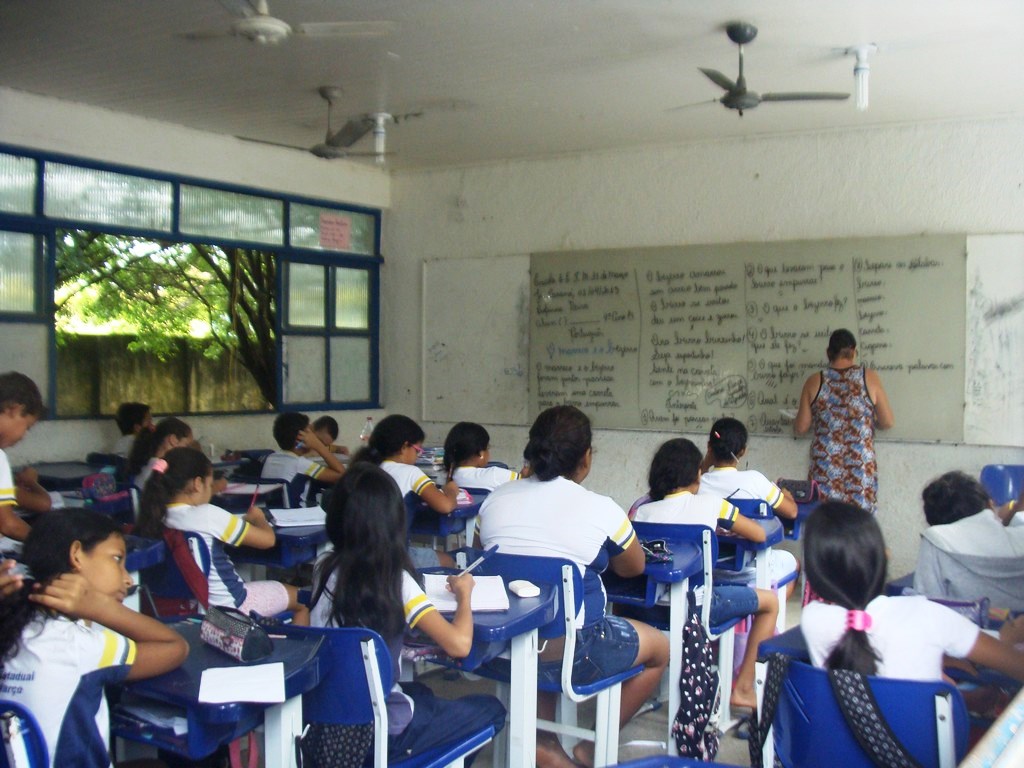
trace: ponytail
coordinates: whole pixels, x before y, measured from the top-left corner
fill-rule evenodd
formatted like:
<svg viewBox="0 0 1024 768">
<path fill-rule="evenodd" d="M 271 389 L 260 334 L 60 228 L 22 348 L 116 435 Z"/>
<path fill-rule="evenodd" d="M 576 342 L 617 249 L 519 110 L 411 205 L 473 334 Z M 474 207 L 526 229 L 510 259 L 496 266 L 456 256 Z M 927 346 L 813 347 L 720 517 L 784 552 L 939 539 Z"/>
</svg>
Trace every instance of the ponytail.
<svg viewBox="0 0 1024 768">
<path fill-rule="evenodd" d="M 147 538 L 161 538 L 164 530 L 164 519 L 167 507 L 175 496 L 185 490 L 189 482 L 196 478 L 206 478 L 212 471 L 212 465 L 207 457 L 199 450 L 192 448 L 173 448 L 153 470 L 143 489 L 136 528 L 138 535 Z"/>
<path fill-rule="evenodd" d="M 173 436 L 183 440 L 192 437 L 191 427 L 184 421 L 175 417 L 168 417 L 161 420 L 153 430 L 144 429 L 139 432 L 134 441 L 127 462 L 127 476 L 133 477 L 139 474 L 147 463 L 156 453 L 160 446 L 168 437 Z"/>
<path fill-rule="evenodd" d="M 444 454 L 443 458 L 444 466 L 450 479 L 452 472 L 470 458 L 486 450 L 490 443 L 490 435 L 482 425 L 470 422 L 459 422 L 449 431 L 444 444 Z"/>
<path fill-rule="evenodd" d="M 713 425 L 709 434 L 708 446 L 716 462 L 726 462 L 732 460 L 738 462 L 738 456 L 747 447 L 748 433 L 743 423 L 734 418 L 725 417 L 717 420 Z"/>
<path fill-rule="evenodd" d="M 809 517 L 805 525 L 805 562 L 808 580 L 813 590 L 825 600 L 847 609 L 846 629 L 825 661 L 827 669 L 847 669 L 867 675 L 876 674 L 880 657 L 870 642 L 868 631 L 871 625 L 870 615 L 865 610 L 868 604 L 882 593 L 886 579 L 887 561 L 884 539 L 881 530 L 872 515 L 855 505 L 836 501 L 828 501 L 821 504 Z"/>
<path fill-rule="evenodd" d="M 378 465 L 388 457 L 398 453 L 406 443 L 413 445 L 421 443 L 425 439 L 425 434 L 420 426 L 411 418 L 400 414 L 393 414 L 382 419 L 373 430 L 366 445 L 358 451 L 350 460 L 350 464 L 363 461 Z"/>
</svg>

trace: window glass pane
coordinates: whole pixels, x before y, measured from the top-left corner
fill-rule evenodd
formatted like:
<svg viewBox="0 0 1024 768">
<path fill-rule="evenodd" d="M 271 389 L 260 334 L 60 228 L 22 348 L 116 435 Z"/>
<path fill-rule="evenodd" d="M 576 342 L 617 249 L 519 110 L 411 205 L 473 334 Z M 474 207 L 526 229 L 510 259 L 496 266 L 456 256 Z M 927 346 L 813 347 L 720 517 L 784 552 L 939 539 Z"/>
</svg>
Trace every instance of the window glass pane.
<svg viewBox="0 0 1024 768">
<path fill-rule="evenodd" d="M 283 401 L 287 403 L 312 402 L 323 402 L 326 398 L 326 340 L 320 336 L 293 336 L 283 337 L 284 350 L 284 384 Z"/>
<path fill-rule="evenodd" d="M 353 337 L 333 337 L 330 342 L 331 364 L 331 391 L 330 396 L 332 401 L 365 401 L 370 399 L 370 342 L 369 338 Z"/>
<path fill-rule="evenodd" d="M 181 184 L 180 230 L 185 233 L 271 244 L 283 244 L 283 201 L 274 199 Z"/>
<path fill-rule="evenodd" d="M 325 266 L 289 263 L 287 275 L 288 305 L 287 326 L 324 328 L 326 300 L 325 293 Z"/>
<path fill-rule="evenodd" d="M 13 213 L 28 214 L 33 213 L 33 203 L 36 186 L 35 161 L 30 158 L 19 157 L 0 153 L 0 210 Z"/>
<path fill-rule="evenodd" d="M 0 323 L 0 336 L 3 340 L 3 371 L 19 371 L 32 379 L 40 390 L 45 403 L 49 393 L 48 356 L 44 353 L 49 343 L 47 325 L 43 323 L 17 322 L 15 323 Z"/>
<path fill-rule="evenodd" d="M 368 214 L 292 203 L 290 209 L 290 237 L 292 246 L 333 251 L 341 251 L 369 255 L 375 254 L 375 218 Z"/>
<path fill-rule="evenodd" d="M 46 216 L 92 222 L 166 231 L 171 230 L 172 183 L 122 174 L 54 163 L 45 163 L 45 193 L 44 208 Z"/>
<path fill-rule="evenodd" d="M 369 328 L 369 274 L 367 270 L 359 269 L 337 268 L 335 272 L 335 324 L 336 328 L 365 330 Z"/>
<path fill-rule="evenodd" d="M 0 311 L 32 313 L 36 307 L 36 237 L 30 234 L 0 231 Z"/>
</svg>

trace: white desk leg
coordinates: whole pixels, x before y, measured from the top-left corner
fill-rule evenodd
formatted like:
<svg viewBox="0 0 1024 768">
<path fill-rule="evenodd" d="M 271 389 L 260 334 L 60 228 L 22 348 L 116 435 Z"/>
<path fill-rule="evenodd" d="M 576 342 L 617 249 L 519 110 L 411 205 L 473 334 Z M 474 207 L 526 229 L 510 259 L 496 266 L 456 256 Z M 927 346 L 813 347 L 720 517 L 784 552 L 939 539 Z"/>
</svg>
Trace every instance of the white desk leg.
<svg viewBox="0 0 1024 768">
<path fill-rule="evenodd" d="M 123 605 L 137 612 L 140 612 L 140 603 L 139 588 L 133 594 L 129 595 L 123 600 Z M 136 570 L 128 573 L 132 580 L 133 584 L 138 585 L 140 584 L 140 575 Z"/>
<path fill-rule="evenodd" d="M 302 733 L 302 696 L 295 696 L 280 704 L 274 705 L 266 711 L 264 719 L 264 760 L 266 766 L 278 766 L 282 768 L 296 768 L 294 738 Z"/>
<path fill-rule="evenodd" d="M 757 705 L 757 713 L 763 712 L 763 704 L 767 671 L 767 663 L 758 661 L 755 666 L 755 693 Z M 773 730 L 770 726 L 763 748 L 762 768 L 773 768 L 774 762 L 774 739 Z"/>
<path fill-rule="evenodd" d="M 508 709 L 508 756 L 507 767 L 512 768 L 531 768 L 536 765 L 536 732 L 538 645 L 537 630 L 514 637 L 511 644 L 511 679 Z"/>
<path fill-rule="evenodd" d="M 680 695 L 679 682 L 681 674 L 683 643 L 682 633 L 686 618 L 688 583 L 688 579 L 672 584 L 670 590 L 670 658 L 668 672 L 669 693 L 668 698 L 668 727 L 666 745 L 669 754 L 673 753 L 672 723 L 680 704 Z"/>
</svg>

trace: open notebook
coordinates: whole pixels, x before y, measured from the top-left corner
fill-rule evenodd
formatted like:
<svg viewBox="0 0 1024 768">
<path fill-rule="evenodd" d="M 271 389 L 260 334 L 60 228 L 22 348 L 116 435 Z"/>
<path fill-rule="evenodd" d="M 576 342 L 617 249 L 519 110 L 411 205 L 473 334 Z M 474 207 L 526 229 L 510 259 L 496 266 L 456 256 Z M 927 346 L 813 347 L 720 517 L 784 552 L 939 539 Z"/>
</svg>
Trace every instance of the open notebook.
<svg viewBox="0 0 1024 768">
<path fill-rule="evenodd" d="M 475 585 L 472 593 L 471 607 L 474 612 L 501 611 L 508 610 L 510 606 L 508 595 L 503 580 L 500 576 L 475 576 Z M 439 574 L 424 574 L 424 592 L 438 610 L 444 612 L 454 612 L 457 608 L 457 602 L 454 594 L 447 589 L 447 575 Z"/>
</svg>

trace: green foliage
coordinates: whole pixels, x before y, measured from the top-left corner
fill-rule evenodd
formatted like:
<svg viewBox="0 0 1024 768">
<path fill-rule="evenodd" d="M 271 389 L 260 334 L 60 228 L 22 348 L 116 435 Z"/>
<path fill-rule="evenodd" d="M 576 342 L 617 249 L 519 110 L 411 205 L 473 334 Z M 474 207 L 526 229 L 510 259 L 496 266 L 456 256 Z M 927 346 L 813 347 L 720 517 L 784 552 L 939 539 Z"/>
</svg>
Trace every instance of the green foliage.
<svg viewBox="0 0 1024 768">
<path fill-rule="evenodd" d="M 250 372 L 270 404 L 276 401 L 274 321 L 276 258 L 273 252 L 241 248 L 225 249 L 215 246 L 168 242 L 79 231 L 62 232 L 57 247 L 57 278 L 54 306 L 59 344 L 63 334 L 100 333 L 126 333 L 136 337 L 128 349 L 148 352 L 165 360 L 173 354 L 180 339 L 186 338 L 207 357 L 216 358 L 227 349 L 236 350 L 243 365 Z"/>
</svg>

